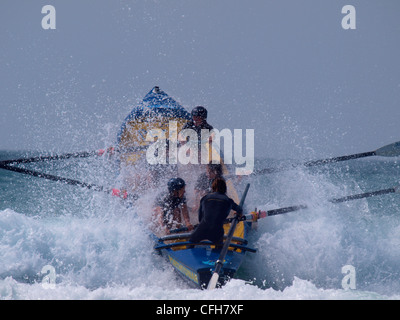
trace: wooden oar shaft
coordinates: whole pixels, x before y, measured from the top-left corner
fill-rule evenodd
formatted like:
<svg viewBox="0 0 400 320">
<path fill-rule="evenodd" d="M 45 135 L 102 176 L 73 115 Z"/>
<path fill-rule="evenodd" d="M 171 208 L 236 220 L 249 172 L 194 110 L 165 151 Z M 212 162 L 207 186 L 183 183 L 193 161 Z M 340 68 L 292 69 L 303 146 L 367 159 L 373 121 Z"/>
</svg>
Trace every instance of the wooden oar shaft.
<svg viewBox="0 0 400 320">
<path fill-rule="evenodd" d="M 101 186 L 96 185 L 83 182 L 76 180 L 58 176 L 36 171 L 17 167 L 16 166 L 6 165 L 0 163 L 0 169 L 4 169 L 10 171 L 25 174 L 32 176 L 49 180 L 57 182 L 60 182 L 89 189 L 95 191 L 103 192 L 115 196 L 120 197 L 124 199 L 136 200 L 138 195 L 127 194 L 126 192 L 122 192 L 118 189 L 108 189 Z"/>
<path fill-rule="evenodd" d="M 0 164 L 0 168 L 10 171 L 29 175 L 53 181 L 58 181 L 63 182 L 70 185 L 75 185 L 83 187 L 97 191 L 104 191 L 104 187 L 78 181 L 78 180 L 71 179 L 57 176 L 32 170 L 21 168 L 15 166 Z"/>
<path fill-rule="evenodd" d="M 296 211 L 308 208 L 304 203 L 303 205 L 298 205 L 286 207 L 265 211 L 252 212 L 252 213 L 242 216 L 241 220 L 245 221 L 246 220 L 251 220 L 256 221 L 261 218 L 266 218 L 264 217 L 278 215 Z M 355 200 L 376 196 L 400 192 L 400 189 L 397 187 L 390 188 L 376 191 L 363 193 L 339 198 L 330 199 L 329 202 L 334 203 L 340 203 Z M 232 221 L 232 218 L 226 220 L 226 224 Z"/>
<path fill-rule="evenodd" d="M 216 286 L 219 276 L 219 274 L 221 270 L 231 241 L 238 221 L 237 215 L 231 223 L 231 226 L 228 233 L 222 249 L 218 259 L 216 263 L 215 269 L 213 273 L 212 277 L 208 285 L 207 289 L 214 289 Z M 251 184 L 247 184 L 239 205 L 241 209 L 242 208 L 249 188 Z"/>
<path fill-rule="evenodd" d="M 322 165 L 344 161 L 355 159 L 372 156 L 376 155 L 376 151 L 370 151 L 372 152 L 367 152 L 350 155 L 330 158 L 325 159 L 308 161 L 304 163 L 294 164 L 289 165 L 284 167 L 266 168 L 254 171 L 255 174 L 269 174 L 294 169 L 302 166 L 305 167 L 310 167 Z"/>
<path fill-rule="evenodd" d="M 285 167 L 267 168 L 262 169 L 254 171 L 254 174 L 267 174 L 274 173 L 286 170 L 294 169 L 302 166 L 307 167 L 322 165 L 355 159 L 373 156 L 378 156 L 391 157 L 400 156 L 400 141 L 382 147 L 374 151 L 360 153 L 349 155 L 330 158 L 318 160 L 309 161 L 304 163 L 297 164 L 293 164 Z"/>
<path fill-rule="evenodd" d="M 14 159 L 10 160 L 0 161 L 0 165 L 18 164 L 25 163 L 40 162 L 44 161 L 59 160 L 74 158 L 84 158 L 96 155 L 100 152 L 98 151 L 93 151 L 89 152 L 85 151 L 83 152 L 78 152 L 55 155 L 42 156 L 44 155 L 28 158 L 24 158 Z"/>
<path fill-rule="evenodd" d="M 376 155 L 376 151 L 370 151 L 372 152 L 367 152 L 350 155 L 337 157 L 330 158 L 319 160 L 305 162 L 303 165 L 306 167 L 321 165 L 343 161 L 344 161 L 361 158 L 366 157 L 368 157 Z"/>
<path fill-rule="evenodd" d="M 41 155 L 33 157 L 27 158 L 22 158 L 7 160 L 0 161 L 0 165 L 18 164 L 25 163 L 39 162 L 57 160 L 61 160 L 77 158 L 85 158 L 95 156 L 101 156 L 106 153 L 113 154 L 113 153 L 134 152 L 142 151 L 146 150 L 147 146 L 136 146 L 138 147 L 133 147 L 120 149 L 116 149 L 112 147 L 105 149 L 101 149 L 94 151 L 87 151 L 67 153 L 62 154 L 50 155 Z"/>
<path fill-rule="evenodd" d="M 270 216 L 272 216 L 282 214 L 299 210 L 308 208 L 307 207 L 307 205 L 298 205 L 294 206 L 291 206 L 277 209 L 269 210 L 267 211 L 267 215 Z"/>
<path fill-rule="evenodd" d="M 344 197 L 335 199 L 328 200 L 331 202 L 334 203 L 339 203 L 354 200 L 365 198 L 392 193 L 396 193 L 397 192 L 397 188 L 393 187 L 394 188 L 390 188 L 376 191 L 370 192 L 354 195 Z"/>
</svg>

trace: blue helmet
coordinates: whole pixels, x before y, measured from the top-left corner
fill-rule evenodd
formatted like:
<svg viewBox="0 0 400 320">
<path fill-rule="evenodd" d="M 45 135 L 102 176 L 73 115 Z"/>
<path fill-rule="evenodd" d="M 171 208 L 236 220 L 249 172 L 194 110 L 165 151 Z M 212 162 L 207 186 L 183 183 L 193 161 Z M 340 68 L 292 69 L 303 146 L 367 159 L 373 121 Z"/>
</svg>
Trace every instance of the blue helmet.
<svg viewBox="0 0 400 320">
<path fill-rule="evenodd" d="M 185 186 L 186 185 L 184 180 L 180 178 L 171 178 L 168 182 L 168 188 L 169 192 L 173 192 L 174 191 L 179 190 Z"/>
</svg>

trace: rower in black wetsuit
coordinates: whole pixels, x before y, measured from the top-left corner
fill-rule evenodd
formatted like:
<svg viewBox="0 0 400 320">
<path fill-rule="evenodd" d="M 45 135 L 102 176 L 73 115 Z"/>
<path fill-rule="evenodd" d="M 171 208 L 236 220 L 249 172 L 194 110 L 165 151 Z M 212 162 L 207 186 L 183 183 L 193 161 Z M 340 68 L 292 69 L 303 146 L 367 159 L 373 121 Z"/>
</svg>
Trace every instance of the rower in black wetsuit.
<svg viewBox="0 0 400 320">
<path fill-rule="evenodd" d="M 223 225 L 231 210 L 231 209 L 235 210 L 240 216 L 243 210 L 230 198 L 226 194 L 226 181 L 222 178 L 216 178 L 212 184 L 212 192 L 203 197 L 200 202 L 199 215 L 199 219 L 200 223 L 191 236 L 189 240 L 192 242 L 199 242 L 203 240 L 209 240 L 216 244 L 222 243 L 224 232 Z"/>
</svg>

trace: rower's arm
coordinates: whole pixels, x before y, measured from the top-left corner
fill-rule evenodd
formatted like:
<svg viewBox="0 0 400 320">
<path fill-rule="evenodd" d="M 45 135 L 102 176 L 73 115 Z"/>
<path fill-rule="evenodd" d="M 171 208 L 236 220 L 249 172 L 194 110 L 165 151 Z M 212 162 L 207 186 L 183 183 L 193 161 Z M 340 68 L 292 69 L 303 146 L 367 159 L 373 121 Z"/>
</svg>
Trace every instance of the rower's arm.
<svg viewBox="0 0 400 320">
<path fill-rule="evenodd" d="M 164 224 L 163 217 L 163 212 L 161 207 L 158 206 L 154 208 L 153 217 L 153 221 L 157 230 L 161 228 L 163 233 L 168 233 L 168 230 Z"/>
<path fill-rule="evenodd" d="M 241 216 L 243 210 L 242 209 L 239 205 L 237 205 L 232 199 L 232 209 L 237 212 L 238 216 Z"/>
<path fill-rule="evenodd" d="M 193 227 L 190 221 L 190 219 L 187 205 L 185 204 L 183 204 L 182 207 L 182 216 L 185 222 L 186 228 L 187 226 L 189 230 L 193 229 Z"/>
</svg>

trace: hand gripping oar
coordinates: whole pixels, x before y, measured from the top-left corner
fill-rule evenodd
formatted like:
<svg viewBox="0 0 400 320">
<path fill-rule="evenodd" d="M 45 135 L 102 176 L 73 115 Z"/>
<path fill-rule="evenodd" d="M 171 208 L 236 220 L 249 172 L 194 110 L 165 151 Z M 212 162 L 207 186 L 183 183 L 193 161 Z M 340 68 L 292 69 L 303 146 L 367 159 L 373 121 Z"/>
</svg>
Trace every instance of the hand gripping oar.
<svg viewBox="0 0 400 320">
<path fill-rule="evenodd" d="M 273 173 L 296 168 L 302 166 L 309 167 L 344 161 L 366 157 L 375 156 L 391 157 L 400 156 L 400 141 L 385 146 L 378 149 L 374 151 L 367 152 L 354 154 L 345 156 L 336 157 L 318 160 L 309 161 L 304 163 L 298 164 L 294 164 L 288 167 L 268 168 L 257 170 L 253 173 L 258 174 L 264 174 Z"/>
<path fill-rule="evenodd" d="M 276 209 L 265 211 L 251 212 L 250 214 L 244 215 L 239 220 L 249 220 L 256 221 L 261 218 L 264 218 L 268 216 L 272 216 L 286 213 L 308 208 L 308 205 L 297 205 L 293 206 Z M 336 203 L 340 203 L 354 200 L 376 196 L 388 194 L 393 193 L 400 193 L 399 187 L 394 187 L 390 188 L 376 191 L 353 195 L 348 196 L 339 198 L 330 199 L 329 202 Z M 232 218 L 226 220 L 226 224 L 227 223 L 231 222 Z"/>
<path fill-rule="evenodd" d="M 219 277 L 219 273 L 221 270 L 231 241 L 238 221 L 238 217 L 236 216 L 232 219 L 231 226 L 228 233 L 228 234 L 223 247 L 221 251 L 220 255 L 216 263 L 215 269 L 211 278 L 208 284 L 207 290 L 208 289 L 213 289 L 216 287 Z M 240 204 L 239 203 L 240 208 L 243 208 L 243 206 L 250 184 L 247 184 L 241 199 Z"/>
</svg>

